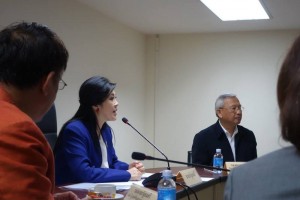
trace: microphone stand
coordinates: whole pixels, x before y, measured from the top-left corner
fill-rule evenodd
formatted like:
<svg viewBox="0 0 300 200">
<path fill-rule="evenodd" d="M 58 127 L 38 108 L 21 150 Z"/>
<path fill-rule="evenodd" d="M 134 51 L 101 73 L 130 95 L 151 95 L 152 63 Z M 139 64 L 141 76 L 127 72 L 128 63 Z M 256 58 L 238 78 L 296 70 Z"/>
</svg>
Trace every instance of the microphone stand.
<svg viewBox="0 0 300 200">
<path fill-rule="evenodd" d="M 146 156 L 145 160 L 155 160 L 167 162 L 180 164 L 189 165 L 195 167 L 207 168 L 212 169 L 220 170 L 225 171 L 231 171 L 228 169 L 215 167 L 211 166 L 203 165 L 195 163 L 189 163 L 177 161 L 171 160 L 162 159 L 149 156 Z"/>
<path fill-rule="evenodd" d="M 132 158 L 138 160 L 155 160 L 174 163 L 188 165 L 196 167 L 207 168 L 211 169 L 215 169 L 225 171 L 230 171 L 230 170 L 222 168 L 212 167 L 214 166 L 209 166 L 198 164 L 182 162 L 178 161 L 162 159 L 161 158 L 157 158 L 150 156 L 146 156 L 145 154 L 137 152 L 133 152 L 132 154 Z M 161 179 L 162 173 L 156 173 L 146 178 L 142 183 L 145 187 L 157 187 L 159 180 Z"/>
<path fill-rule="evenodd" d="M 151 142 L 144 136 L 134 127 L 128 122 L 127 118 L 123 117 L 122 120 L 124 123 L 128 125 L 133 129 L 142 137 L 152 146 L 165 157 L 168 165 L 167 169 L 170 170 L 170 166 L 167 156 L 160 150 Z"/>
</svg>

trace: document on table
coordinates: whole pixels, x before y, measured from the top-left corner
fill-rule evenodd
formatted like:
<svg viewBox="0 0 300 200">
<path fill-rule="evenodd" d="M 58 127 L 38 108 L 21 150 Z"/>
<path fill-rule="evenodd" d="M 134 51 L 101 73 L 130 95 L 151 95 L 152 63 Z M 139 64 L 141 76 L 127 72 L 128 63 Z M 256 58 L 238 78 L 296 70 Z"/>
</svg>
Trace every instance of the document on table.
<svg viewBox="0 0 300 200">
<path fill-rule="evenodd" d="M 148 177 L 154 173 L 144 173 L 140 181 L 134 181 L 122 182 L 118 182 L 100 183 L 82 183 L 74 184 L 70 185 L 62 186 L 64 188 L 78 190 L 83 189 L 87 189 L 94 188 L 95 185 L 100 184 L 112 184 L 116 186 L 116 190 L 126 190 L 130 189 L 130 188 L 133 183 L 136 184 L 143 186 L 142 181 L 143 183 L 144 179 Z"/>
<path fill-rule="evenodd" d="M 142 181 L 143 183 L 144 179 L 148 177 L 154 173 L 144 173 L 140 181 L 134 181 L 122 182 L 118 182 L 100 183 L 81 183 L 69 185 L 63 186 L 61 187 L 64 188 L 76 190 L 85 189 L 87 190 L 95 187 L 95 185 L 100 184 L 112 184 L 116 186 L 116 190 L 129 190 L 132 184 L 137 184 L 141 186 L 143 186 Z M 211 178 L 201 177 L 202 181 L 204 181 L 204 182 L 212 180 L 214 178 Z"/>
<path fill-rule="evenodd" d="M 212 180 L 214 178 L 202 177 L 201 176 L 201 180 L 205 182 Z"/>
<path fill-rule="evenodd" d="M 61 186 L 64 188 L 76 190 L 84 189 L 89 190 L 87 189 L 92 189 L 96 186 L 94 185 L 103 184 L 111 184 L 116 186 L 116 189 L 117 191 L 122 190 L 126 190 L 130 189 L 131 185 L 134 183 L 142 186 L 142 181 L 130 181 L 126 182 L 118 182 L 100 183 L 80 183 L 71 185 Z"/>
</svg>

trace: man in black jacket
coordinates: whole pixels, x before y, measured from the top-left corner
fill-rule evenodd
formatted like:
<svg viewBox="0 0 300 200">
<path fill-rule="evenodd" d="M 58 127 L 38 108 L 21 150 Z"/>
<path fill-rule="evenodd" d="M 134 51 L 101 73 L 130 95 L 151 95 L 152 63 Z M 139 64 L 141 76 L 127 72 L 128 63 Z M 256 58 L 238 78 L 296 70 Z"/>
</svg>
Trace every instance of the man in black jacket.
<svg viewBox="0 0 300 200">
<path fill-rule="evenodd" d="M 218 116 L 218 121 L 214 124 L 196 134 L 193 141 L 192 150 L 192 162 L 194 163 L 206 165 L 213 165 L 213 157 L 217 149 L 221 149 L 223 155 L 224 163 L 228 161 L 233 162 L 246 162 L 257 158 L 257 152 L 256 147 L 257 145 L 255 136 L 253 132 L 239 125 L 241 121 L 242 117 L 242 112 L 243 108 L 235 94 L 223 94 L 218 97 L 215 103 L 215 109 L 217 118 Z"/>
</svg>

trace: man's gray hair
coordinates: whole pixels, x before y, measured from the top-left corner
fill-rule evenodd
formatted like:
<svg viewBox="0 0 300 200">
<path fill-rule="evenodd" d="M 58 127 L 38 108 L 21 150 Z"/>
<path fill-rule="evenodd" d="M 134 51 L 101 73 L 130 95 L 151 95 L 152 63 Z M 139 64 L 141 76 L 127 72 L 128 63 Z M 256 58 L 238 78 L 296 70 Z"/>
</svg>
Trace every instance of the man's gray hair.
<svg viewBox="0 0 300 200">
<path fill-rule="evenodd" d="M 232 98 L 237 96 L 234 94 L 223 94 L 219 96 L 216 100 L 215 104 L 215 108 L 216 112 L 218 110 L 224 106 L 224 100 L 227 98 Z"/>
</svg>

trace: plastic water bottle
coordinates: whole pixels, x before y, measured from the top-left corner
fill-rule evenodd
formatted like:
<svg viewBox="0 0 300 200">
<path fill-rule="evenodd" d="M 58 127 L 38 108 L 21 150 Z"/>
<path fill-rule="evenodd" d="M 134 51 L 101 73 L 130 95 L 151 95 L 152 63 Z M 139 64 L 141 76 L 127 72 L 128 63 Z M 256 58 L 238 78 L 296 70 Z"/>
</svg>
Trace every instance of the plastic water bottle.
<svg viewBox="0 0 300 200">
<path fill-rule="evenodd" d="M 222 168 L 223 168 L 223 156 L 221 152 L 221 149 L 216 149 L 216 153 L 214 154 L 213 161 L 213 167 Z M 214 171 L 213 169 L 214 173 L 218 173 L 218 174 L 222 173 L 222 170 L 220 170 L 214 169 Z"/>
<path fill-rule="evenodd" d="M 164 170 L 162 173 L 162 178 L 159 182 L 157 187 L 158 195 L 158 200 L 176 200 L 176 185 L 173 179 L 172 178 L 172 174 L 171 170 Z"/>
</svg>

